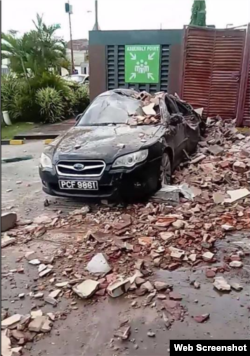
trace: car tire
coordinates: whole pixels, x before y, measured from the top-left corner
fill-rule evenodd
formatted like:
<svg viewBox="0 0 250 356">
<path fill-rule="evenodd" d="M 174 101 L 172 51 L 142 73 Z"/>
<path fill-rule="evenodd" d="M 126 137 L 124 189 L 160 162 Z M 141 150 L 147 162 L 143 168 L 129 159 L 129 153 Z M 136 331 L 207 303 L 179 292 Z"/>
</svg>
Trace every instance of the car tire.
<svg viewBox="0 0 250 356">
<path fill-rule="evenodd" d="M 162 156 L 161 164 L 160 169 L 160 180 L 161 186 L 166 185 L 168 185 L 172 183 L 172 166 L 169 154 L 166 152 L 164 152 Z"/>
</svg>

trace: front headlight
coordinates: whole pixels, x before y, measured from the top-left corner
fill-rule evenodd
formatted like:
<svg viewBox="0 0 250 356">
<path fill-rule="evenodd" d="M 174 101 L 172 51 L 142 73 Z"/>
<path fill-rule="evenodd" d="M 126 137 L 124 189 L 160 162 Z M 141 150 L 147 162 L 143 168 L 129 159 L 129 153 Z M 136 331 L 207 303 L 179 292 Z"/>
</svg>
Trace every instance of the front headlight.
<svg viewBox="0 0 250 356">
<path fill-rule="evenodd" d="M 52 168 L 52 162 L 49 156 L 48 156 L 43 153 L 42 154 L 40 160 L 40 164 L 42 167 L 43 168 Z"/>
<path fill-rule="evenodd" d="M 112 168 L 123 167 L 132 167 L 136 164 L 142 162 L 147 158 L 148 154 L 148 149 L 144 150 L 133 153 L 119 157 L 116 160 L 113 164 Z"/>
</svg>

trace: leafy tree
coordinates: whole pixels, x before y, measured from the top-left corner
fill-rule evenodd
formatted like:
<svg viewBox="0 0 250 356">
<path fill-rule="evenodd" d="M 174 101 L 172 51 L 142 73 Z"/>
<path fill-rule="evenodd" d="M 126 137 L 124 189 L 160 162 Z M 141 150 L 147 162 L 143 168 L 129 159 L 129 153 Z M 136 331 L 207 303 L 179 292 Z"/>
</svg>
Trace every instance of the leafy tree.
<svg viewBox="0 0 250 356">
<path fill-rule="evenodd" d="M 42 16 L 37 15 L 37 19 L 33 22 L 35 26 L 35 30 L 32 30 L 20 37 L 18 37 L 16 32 L 12 31 L 7 34 L 2 33 L 2 41 L 1 46 L 2 58 L 9 58 L 11 70 L 19 75 L 23 75 L 27 78 L 28 74 L 39 75 L 47 71 L 53 70 L 59 73 L 61 66 L 69 68 L 69 62 L 66 57 L 66 43 L 61 39 L 56 37 L 55 33 L 61 26 L 57 24 L 48 26 L 43 22 Z"/>
<path fill-rule="evenodd" d="M 192 8 L 192 13 L 191 18 L 190 25 L 201 26 L 206 26 L 206 4 L 205 0 L 194 0 Z"/>
<path fill-rule="evenodd" d="M 6 34 L 2 33 L 1 53 L 2 59 L 6 58 L 10 60 L 10 66 L 12 70 L 18 74 L 23 74 L 27 79 L 27 69 L 26 65 L 27 61 L 27 52 L 25 46 L 25 40 L 24 36 L 20 38 L 16 38 L 15 34 L 11 34 L 11 33 Z"/>
</svg>

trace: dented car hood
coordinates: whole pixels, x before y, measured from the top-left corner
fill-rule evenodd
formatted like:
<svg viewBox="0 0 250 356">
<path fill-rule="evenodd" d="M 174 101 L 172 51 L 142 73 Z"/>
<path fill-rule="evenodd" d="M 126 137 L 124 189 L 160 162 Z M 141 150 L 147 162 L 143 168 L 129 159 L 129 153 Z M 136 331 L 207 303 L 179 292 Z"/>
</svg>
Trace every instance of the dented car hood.
<svg viewBox="0 0 250 356">
<path fill-rule="evenodd" d="M 112 163 L 118 156 L 137 151 L 153 144 L 163 135 L 166 130 L 162 125 L 156 126 L 150 125 L 131 127 L 128 125 L 117 125 L 113 126 L 78 126 L 74 127 L 61 137 L 57 138 L 53 143 L 53 162 L 63 159 L 71 159 L 75 158 L 88 159 L 103 159 L 107 163 Z"/>
</svg>

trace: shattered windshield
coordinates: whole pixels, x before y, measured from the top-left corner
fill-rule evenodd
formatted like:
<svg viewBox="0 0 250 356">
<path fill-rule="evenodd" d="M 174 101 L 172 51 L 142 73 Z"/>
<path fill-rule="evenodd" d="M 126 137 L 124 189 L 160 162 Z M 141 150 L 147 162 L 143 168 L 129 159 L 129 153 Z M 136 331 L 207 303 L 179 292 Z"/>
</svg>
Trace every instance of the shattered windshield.
<svg viewBox="0 0 250 356">
<path fill-rule="evenodd" d="M 137 112 L 140 113 L 141 111 L 141 105 L 140 101 L 134 98 L 119 94 L 115 93 L 106 95 L 102 95 L 96 98 L 83 115 L 79 122 L 79 126 L 85 126 L 115 124 L 127 124 L 131 116 Z"/>
</svg>

